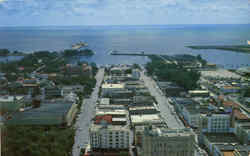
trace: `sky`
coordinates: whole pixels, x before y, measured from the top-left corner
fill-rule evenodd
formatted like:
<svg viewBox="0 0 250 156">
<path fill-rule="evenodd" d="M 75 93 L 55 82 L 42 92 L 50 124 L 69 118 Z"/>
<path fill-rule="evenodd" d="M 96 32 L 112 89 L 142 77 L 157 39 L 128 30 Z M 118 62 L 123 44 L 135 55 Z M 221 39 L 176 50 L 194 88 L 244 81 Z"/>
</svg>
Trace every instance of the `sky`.
<svg viewBox="0 0 250 156">
<path fill-rule="evenodd" d="M 250 0 L 0 0 L 0 26 L 47 26 L 52 25 L 56 26 L 79 25 L 148 25 L 171 24 L 243 24 L 250 23 Z"/>
</svg>

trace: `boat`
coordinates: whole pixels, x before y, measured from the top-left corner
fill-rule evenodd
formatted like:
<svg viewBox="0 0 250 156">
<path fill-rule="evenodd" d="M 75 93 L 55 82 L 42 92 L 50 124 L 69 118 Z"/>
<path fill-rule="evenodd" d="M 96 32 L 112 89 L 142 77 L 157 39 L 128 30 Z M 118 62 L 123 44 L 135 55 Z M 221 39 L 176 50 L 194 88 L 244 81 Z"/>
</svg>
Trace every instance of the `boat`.
<svg viewBox="0 0 250 156">
<path fill-rule="evenodd" d="M 88 45 L 86 44 L 88 43 L 80 42 L 78 43 L 77 43 L 73 45 L 72 44 L 72 49 L 75 50 L 77 50 Z"/>
</svg>

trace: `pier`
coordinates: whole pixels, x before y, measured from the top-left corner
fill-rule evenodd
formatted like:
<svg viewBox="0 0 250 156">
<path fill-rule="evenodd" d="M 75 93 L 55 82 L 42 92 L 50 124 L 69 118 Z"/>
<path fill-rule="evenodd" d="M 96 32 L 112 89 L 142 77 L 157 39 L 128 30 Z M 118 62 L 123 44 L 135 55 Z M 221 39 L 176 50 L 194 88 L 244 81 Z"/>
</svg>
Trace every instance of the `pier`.
<svg viewBox="0 0 250 156">
<path fill-rule="evenodd" d="M 138 52 L 119 52 L 115 50 L 110 51 L 108 54 L 113 55 L 117 55 L 132 56 L 154 56 L 165 57 L 169 57 L 169 55 L 165 54 L 161 54 L 157 53 L 159 54 L 155 53 L 145 53 L 144 51 Z"/>
<path fill-rule="evenodd" d="M 146 53 L 142 51 L 143 52 L 129 52 L 131 53 L 126 52 L 110 51 L 109 53 L 110 55 L 114 55 L 129 56 L 156 56 L 162 59 L 166 64 L 170 64 L 175 63 L 176 65 L 176 62 L 171 59 L 170 59 L 169 55 L 164 54 L 160 54 L 154 53 L 155 54 L 151 53 Z"/>
<path fill-rule="evenodd" d="M 159 55 L 163 55 L 161 54 L 151 54 L 143 52 L 130 52 L 132 53 L 124 52 L 112 51 L 108 53 L 111 55 L 119 55 L 134 56 L 148 56 Z"/>
</svg>

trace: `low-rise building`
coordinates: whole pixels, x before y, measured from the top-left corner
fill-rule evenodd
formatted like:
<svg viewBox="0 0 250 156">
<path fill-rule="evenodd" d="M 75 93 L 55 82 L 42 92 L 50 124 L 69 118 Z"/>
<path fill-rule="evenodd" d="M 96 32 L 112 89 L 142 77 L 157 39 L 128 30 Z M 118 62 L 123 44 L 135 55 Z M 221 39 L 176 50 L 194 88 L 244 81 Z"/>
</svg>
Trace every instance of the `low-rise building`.
<svg viewBox="0 0 250 156">
<path fill-rule="evenodd" d="M 135 79 L 131 76 L 133 75 L 127 74 L 125 75 L 118 75 L 120 76 L 115 75 L 109 76 L 104 78 L 104 81 L 108 83 L 113 83 L 113 84 L 129 81 L 135 81 Z"/>
<path fill-rule="evenodd" d="M 103 120 L 104 121 L 108 124 L 113 125 L 126 125 L 127 123 L 127 118 L 125 117 L 118 117 L 110 115 L 97 115 L 96 117 L 95 115 L 94 122 L 96 124 L 102 124 Z"/>
<path fill-rule="evenodd" d="M 143 82 L 141 81 L 127 81 L 125 84 L 125 88 L 132 91 L 136 91 L 141 89 L 145 89 L 146 88 Z"/>
<path fill-rule="evenodd" d="M 249 120 L 243 121 L 239 121 L 235 122 L 235 133 L 238 139 L 239 139 L 242 144 L 250 144 L 250 118 Z"/>
<path fill-rule="evenodd" d="M 134 96 L 133 101 L 133 105 L 136 106 L 150 106 L 151 105 L 152 106 L 154 102 L 154 100 L 152 96 Z"/>
<path fill-rule="evenodd" d="M 188 92 L 191 97 L 209 97 L 209 91 L 207 90 L 189 90 Z"/>
<path fill-rule="evenodd" d="M 111 115 L 113 117 L 124 117 L 126 118 L 128 113 L 127 110 L 121 109 L 112 110 L 110 109 L 97 109 L 96 112 L 96 116 Z"/>
<path fill-rule="evenodd" d="M 115 98 L 130 98 L 134 95 L 133 91 L 127 90 L 124 90 L 120 91 L 116 91 L 111 93 L 110 96 L 110 97 Z"/>
<path fill-rule="evenodd" d="M 102 87 L 102 96 L 105 97 L 103 96 L 108 96 L 112 95 L 113 92 L 120 91 L 124 91 L 124 84 L 103 84 Z"/>
<path fill-rule="evenodd" d="M 64 94 L 70 94 L 71 92 L 75 93 L 79 92 L 83 92 L 84 88 L 82 85 L 73 85 L 71 86 L 63 86 L 62 89 Z"/>
<path fill-rule="evenodd" d="M 62 99 L 58 100 L 48 100 L 41 102 L 40 106 L 37 107 L 26 111 L 22 112 L 15 113 L 12 119 L 7 121 L 7 124 L 14 125 L 66 125 L 70 126 L 77 112 L 77 104 L 71 101 L 66 101 Z"/>
<path fill-rule="evenodd" d="M 132 126 L 146 125 L 150 124 L 155 125 L 159 125 L 164 123 L 164 122 L 158 114 L 144 114 L 142 115 L 130 115 L 131 122 Z"/>
<path fill-rule="evenodd" d="M 240 87 L 236 86 L 226 85 L 228 86 L 223 86 L 220 88 L 220 92 L 224 94 L 230 94 L 235 93 L 239 93 L 241 89 Z"/>
<path fill-rule="evenodd" d="M 48 99 L 53 98 L 58 98 L 63 96 L 63 90 L 61 88 L 54 86 L 48 86 L 44 88 L 43 87 L 42 92 L 43 96 Z"/>
<path fill-rule="evenodd" d="M 231 153 L 232 156 L 245 156 L 249 155 L 250 150 L 250 146 L 241 144 L 235 135 L 236 134 L 230 133 L 203 133 L 201 136 L 202 139 L 201 144 L 203 144 L 209 153 L 214 156 L 225 156 L 225 154 L 230 153 Z M 245 152 L 246 155 L 241 155 Z M 235 155 L 232 155 L 233 154 Z"/>
<path fill-rule="evenodd" d="M 100 105 L 110 105 L 110 98 L 101 98 L 100 101 Z"/>
<path fill-rule="evenodd" d="M 2 114 L 6 112 L 8 112 L 17 111 L 21 106 L 25 104 L 24 97 L 25 96 L 14 96 L 7 95 L 3 96 L 0 96 L 0 114 Z"/>
<path fill-rule="evenodd" d="M 111 104 L 116 105 L 122 105 L 126 106 L 130 105 L 133 101 L 133 100 L 128 98 L 128 99 L 114 98 L 111 99 Z"/>
<path fill-rule="evenodd" d="M 137 115 L 152 114 L 157 114 L 161 112 L 158 110 L 153 106 L 146 106 L 138 107 L 134 106 L 136 107 L 129 107 L 129 111 L 130 115 Z"/>
<path fill-rule="evenodd" d="M 172 82 L 158 81 L 157 83 L 159 87 L 163 92 L 166 96 L 173 97 L 179 97 L 183 91 L 184 93 L 185 91 L 185 89 L 179 86 Z"/>
<path fill-rule="evenodd" d="M 126 109 L 124 105 L 111 105 L 101 104 L 103 105 L 99 104 L 98 107 L 99 110 L 103 110 L 101 109 L 108 110 L 125 110 Z"/>
<path fill-rule="evenodd" d="M 195 152 L 195 134 L 190 130 L 192 129 L 174 129 L 158 128 L 146 127 L 144 131 L 142 139 L 142 155 L 145 156 L 194 156 Z"/>
</svg>

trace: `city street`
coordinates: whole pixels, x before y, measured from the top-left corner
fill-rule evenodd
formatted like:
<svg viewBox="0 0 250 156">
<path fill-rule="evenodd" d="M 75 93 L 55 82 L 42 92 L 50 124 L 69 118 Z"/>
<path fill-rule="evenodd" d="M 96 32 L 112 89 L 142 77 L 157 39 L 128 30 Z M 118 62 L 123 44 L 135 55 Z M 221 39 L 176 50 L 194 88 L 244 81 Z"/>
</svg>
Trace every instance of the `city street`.
<svg viewBox="0 0 250 156">
<path fill-rule="evenodd" d="M 101 85 L 104 75 L 104 70 L 102 67 L 98 72 L 96 76 L 96 80 L 97 80 L 96 86 L 89 99 L 83 99 L 83 103 L 81 107 L 80 113 L 75 124 L 76 129 L 75 138 L 75 142 L 73 146 L 73 151 L 72 149 L 73 156 L 79 156 L 80 154 L 80 150 L 81 148 L 85 148 L 89 141 L 89 127 L 91 123 L 91 119 L 93 118 L 95 113 L 95 109 L 96 103 L 98 99 L 98 95 L 99 89 Z"/>
<path fill-rule="evenodd" d="M 165 120 L 166 121 L 169 128 L 178 129 L 185 128 L 183 124 L 180 120 L 178 116 L 176 114 L 174 110 L 173 106 L 168 103 L 168 100 L 157 85 L 155 81 L 151 78 L 143 74 L 145 73 L 141 72 L 141 78 L 142 78 L 144 82 L 146 87 L 148 88 L 152 96 L 154 96 L 157 102 L 158 102 L 158 106 L 161 113 L 161 115 Z"/>
</svg>

